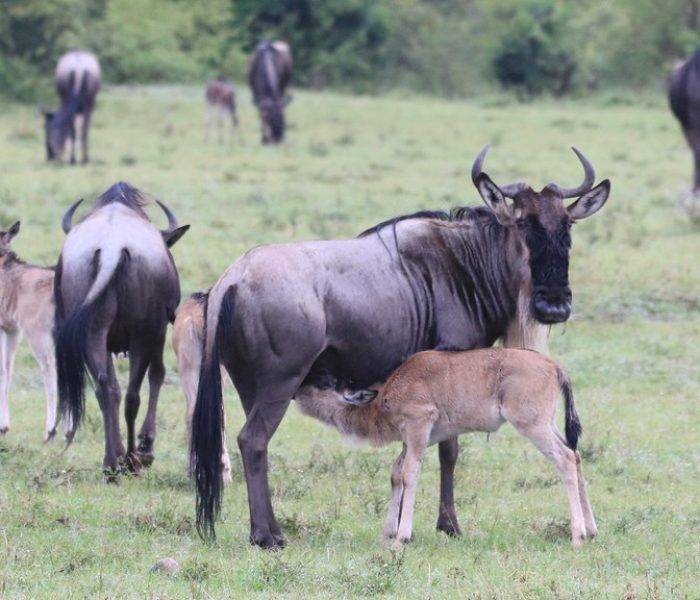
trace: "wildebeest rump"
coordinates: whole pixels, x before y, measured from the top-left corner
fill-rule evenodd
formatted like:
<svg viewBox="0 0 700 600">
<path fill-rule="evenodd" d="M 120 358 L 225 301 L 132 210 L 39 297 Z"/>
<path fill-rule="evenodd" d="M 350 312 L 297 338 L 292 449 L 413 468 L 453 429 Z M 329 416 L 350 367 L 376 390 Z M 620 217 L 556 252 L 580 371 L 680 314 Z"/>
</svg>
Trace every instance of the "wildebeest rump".
<svg viewBox="0 0 700 600">
<path fill-rule="evenodd" d="M 700 190 L 700 47 L 694 54 L 682 64 L 676 66 L 670 80 L 669 91 L 669 100 L 672 111 L 680 123 L 684 134 L 694 156 L 694 176 L 693 191 Z"/>
<path fill-rule="evenodd" d="M 265 547 L 278 547 L 284 542 L 272 509 L 267 474 L 267 447 L 292 398 L 323 391 L 332 403 L 341 389 L 359 389 L 381 381 L 408 357 L 421 350 L 448 348 L 469 349 L 490 346 L 501 337 L 506 345 L 544 349 L 548 324 L 565 321 L 570 315 L 571 294 L 568 271 L 571 223 L 594 214 L 608 199 L 609 180 L 593 188 L 594 168 L 577 150 L 586 174 L 583 184 L 568 190 L 551 183 L 538 193 L 522 182 L 498 188 L 481 169 L 487 147 L 473 163 L 472 178 L 487 207 L 454 209 L 451 213 L 423 212 L 387 221 L 350 240 L 258 246 L 231 265 L 210 291 L 207 307 L 204 358 L 194 417 L 191 456 L 197 484 L 197 525 L 203 535 L 213 535 L 222 489 L 220 462 L 223 419 L 219 362 L 227 369 L 238 391 L 247 418 L 238 440 L 246 476 L 251 520 L 251 541 Z M 441 498 L 438 528 L 449 533 L 459 533 L 454 507 L 452 477 L 457 454 L 456 440 L 441 442 Z M 563 202 L 565 197 L 579 197 L 567 207 Z"/>
<path fill-rule="evenodd" d="M 210 80 L 207 84 L 205 96 L 207 106 L 206 109 L 205 139 L 208 139 L 211 125 L 215 120 L 217 128 L 220 142 L 223 137 L 223 123 L 226 116 L 231 119 L 232 129 L 238 125 L 238 120 L 236 112 L 235 92 L 232 84 L 224 78 L 220 77 L 215 79 Z"/>
<path fill-rule="evenodd" d="M 68 414 L 77 429 L 84 414 L 85 396 L 84 391 L 86 370 L 90 374 L 104 419 L 105 441 L 104 470 L 111 477 L 126 465 L 133 469 L 152 463 L 158 393 L 164 378 L 163 350 L 168 322 L 172 321 L 181 296 L 176 268 L 168 248 L 182 236 L 189 226 L 178 227 L 176 218 L 166 206 L 160 203 L 168 218 L 168 229 L 160 232 L 150 221 L 143 208 L 148 200 L 139 191 L 125 183 L 117 183 L 98 198 L 93 208 L 81 222 L 71 226 L 72 216 L 79 202 L 72 206 L 63 218 L 63 228 L 67 234 L 57 267 L 55 285 L 56 319 L 56 354 L 58 378 L 59 408 L 62 414 Z M 112 360 L 112 353 L 127 353 L 129 358 L 129 381 L 125 399 L 125 415 L 127 426 L 127 452 L 122 443 L 119 422 L 120 391 Z M 149 396 L 148 411 L 139 434 L 139 447 L 135 442 L 135 422 L 140 404 L 139 389 L 147 371 L 149 376 Z"/>
<path fill-rule="evenodd" d="M 260 115 L 262 127 L 262 144 L 279 143 L 284 140 L 285 126 L 284 108 L 292 98 L 286 92 L 292 69 L 292 60 L 289 46 L 285 42 L 264 40 L 256 47 L 249 66 L 248 79 L 255 105 L 258 109 Z"/>
<path fill-rule="evenodd" d="M 45 128 L 47 156 L 48 160 L 59 159 L 64 155 L 66 143 L 70 141 L 70 162 L 75 163 L 75 152 L 76 140 L 80 140 L 82 148 L 82 162 L 87 163 L 89 159 L 88 144 L 88 134 L 96 97 L 101 84 L 101 70 L 97 59 L 93 54 L 77 48 L 69 51 L 60 58 L 56 67 L 54 79 L 56 89 L 61 101 L 61 105 L 57 112 L 45 112 Z"/>
</svg>

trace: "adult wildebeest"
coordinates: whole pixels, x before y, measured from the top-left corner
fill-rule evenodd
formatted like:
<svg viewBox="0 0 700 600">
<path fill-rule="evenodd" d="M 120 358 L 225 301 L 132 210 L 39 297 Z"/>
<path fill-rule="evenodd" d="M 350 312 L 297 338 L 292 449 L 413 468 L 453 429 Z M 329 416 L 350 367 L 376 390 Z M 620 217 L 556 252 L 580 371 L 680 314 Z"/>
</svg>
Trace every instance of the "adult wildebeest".
<svg viewBox="0 0 700 600">
<path fill-rule="evenodd" d="M 383 538 L 402 545 L 411 541 L 413 512 L 418 478 L 424 453 L 428 445 L 468 432 L 496 432 L 506 421 L 531 441 L 554 465 L 563 483 L 570 507 L 571 544 L 577 546 L 596 535 L 597 528 L 588 498 L 579 455 L 576 449 L 582 427 L 575 409 L 570 379 L 561 367 L 544 355 L 524 349 L 492 348 L 460 352 L 428 351 L 415 354 L 396 370 L 379 390 L 364 390 L 343 396 L 345 404 L 310 395 L 297 400 L 302 412 L 338 429 L 341 433 L 381 447 L 394 441 L 403 441 L 403 448 L 393 466 L 391 478 L 392 493 Z M 566 440 L 554 422 L 559 395 L 564 397 Z"/>
<path fill-rule="evenodd" d="M 94 207 L 80 223 L 71 225 L 72 216 L 80 201 L 69 209 L 63 219 L 63 228 L 67 235 L 57 266 L 55 286 L 56 318 L 56 353 L 60 413 L 69 415 L 76 428 L 83 418 L 85 401 L 84 389 L 86 369 L 91 376 L 104 421 L 106 451 L 103 466 L 110 479 L 124 466 L 134 469 L 152 462 L 158 394 L 164 377 L 163 353 L 167 324 L 173 320 L 180 297 L 179 278 L 169 249 L 190 226 L 178 227 L 176 218 L 164 204 L 158 202 L 168 217 L 168 229 L 160 232 L 150 221 L 143 208 L 149 200 L 136 189 L 120 181 L 96 200 Z M 123 447 L 119 424 L 120 391 L 112 360 L 111 353 L 127 353 L 129 357 L 129 381 L 125 399 L 125 417 L 127 425 L 127 452 Z M 138 450 L 135 443 L 135 422 L 140 403 L 139 390 L 147 370 L 149 375 L 149 400 L 147 414 L 140 431 Z"/>
<path fill-rule="evenodd" d="M 202 359 L 202 350 L 204 335 L 204 308 L 208 294 L 196 292 L 178 308 L 173 325 L 172 344 L 177 360 L 177 366 L 178 374 L 186 401 L 186 427 L 188 444 L 191 436 L 192 420 Z M 223 473 L 223 481 L 231 482 L 231 465 L 225 438 L 224 447 L 221 458 L 221 466 Z"/>
<path fill-rule="evenodd" d="M 10 427 L 9 392 L 15 353 L 22 336 L 26 337 L 42 372 L 45 388 L 47 405 L 45 439 L 52 439 L 56 431 L 56 374 L 53 339 L 54 309 L 53 294 L 54 268 L 30 265 L 19 259 L 11 249 L 11 241 L 20 231 L 20 222 L 16 222 L 8 231 L 0 231 L 0 434 L 6 433 Z M 66 420 L 65 427 L 66 435 L 70 430 L 70 424 Z"/>
<path fill-rule="evenodd" d="M 669 85 L 669 100 L 672 111 L 680 123 L 684 134 L 694 156 L 694 176 L 693 191 L 700 191 L 700 47 L 690 58 L 675 67 Z"/>
<path fill-rule="evenodd" d="M 213 122 L 216 122 L 219 142 L 223 140 L 223 126 L 226 115 L 231 119 L 232 125 L 232 131 L 238 126 L 238 120 L 236 112 L 235 94 L 233 86 L 230 82 L 220 76 L 219 78 L 208 81 L 205 95 L 206 105 L 205 141 L 209 138 L 209 131 Z"/>
<path fill-rule="evenodd" d="M 97 58 L 89 52 L 77 48 L 69 51 L 60 58 L 55 71 L 54 80 L 57 92 L 61 101 L 61 105 L 57 112 L 45 112 L 45 126 L 47 157 L 50 160 L 63 158 L 66 142 L 70 142 L 70 162 L 74 165 L 76 140 L 80 140 L 82 147 L 82 162 L 87 163 L 89 159 L 88 146 L 88 136 L 92 113 L 101 82 L 101 71 Z"/>
<path fill-rule="evenodd" d="M 191 459 L 197 482 L 197 522 L 200 532 L 213 535 L 222 490 L 221 477 L 222 397 L 219 364 L 224 364 L 238 391 L 247 419 L 238 439 L 246 477 L 251 518 L 251 541 L 267 548 L 284 544 L 272 508 L 267 476 L 267 446 L 293 397 L 325 392 L 329 402 L 337 401 L 338 389 L 360 389 L 382 380 L 411 355 L 425 349 L 486 347 L 501 337 L 506 345 L 539 349 L 545 346 L 547 325 L 568 320 L 571 302 L 568 272 L 571 223 L 594 214 L 607 200 L 610 185 L 607 179 L 593 189 L 594 167 L 575 149 L 586 174 L 582 184 L 569 190 L 550 183 L 537 193 L 523 182 L 498 187 L 481 169 L 487 148 L 483 149 L 473 164 L 472 178 L 487 207 L 454 209 L 451 214 L 426 211 L 386 221 L 352 240 L 310 242 L 256 247 L 230 266 L 210 291 L 207 308 L 204 356 L 193 423 Z M 450 534 L 459 534 L 453 499 L 453 472 L 457 454 L 457 440 L 441 442 L 441 497 L 438 528 Z M 563 198 L 579 198 L 566 207 Z"/>
<path fill-rule="evenodd" d="M 262 125 L 262 144 L 281 143 L 284 137 L 285 126 L 284 107 L 291 101 L 291 96 L 285 93 L 291 75 L 292 65 L 292 59 L 290 49 L 287 43 L 280 41 L 273 41 L 265 40 L 256 47 L 249 66 L 248 79 L 255 105 L 258 109 Z"/>
</svg>

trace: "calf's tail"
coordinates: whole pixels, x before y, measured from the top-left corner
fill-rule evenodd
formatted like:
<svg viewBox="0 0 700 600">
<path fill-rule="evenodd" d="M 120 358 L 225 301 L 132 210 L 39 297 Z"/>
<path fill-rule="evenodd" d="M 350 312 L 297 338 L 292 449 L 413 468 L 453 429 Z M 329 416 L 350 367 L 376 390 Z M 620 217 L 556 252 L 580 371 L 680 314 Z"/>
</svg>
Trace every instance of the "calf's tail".
<svg viewBox="0 0 700 600">
<path fill-rule="evenodd" d="M 565 409 L 565 434 L 568 445 L 573 450 L 577 450 L 578 439 L 582 432 L 582 427 L 577 413 L 575 407 L 572 388 L 570 378 L 561 368 L 557 368 L 557 373 L 560 389 L 564 399 Z"/>
</svg>

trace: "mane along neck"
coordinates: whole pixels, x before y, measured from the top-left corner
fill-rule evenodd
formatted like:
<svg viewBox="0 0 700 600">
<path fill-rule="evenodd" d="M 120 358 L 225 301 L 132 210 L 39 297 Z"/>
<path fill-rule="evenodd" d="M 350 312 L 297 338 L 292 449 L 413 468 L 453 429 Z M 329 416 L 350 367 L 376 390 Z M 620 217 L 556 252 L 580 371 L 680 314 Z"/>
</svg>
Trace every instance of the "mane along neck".
<svg viewBox="0 0 700 600">
<path fill-rule="evenodd" d="M 357 406 L 345 403 L 336 397 L 337 393 L 319 390 L 311 388 L 297 395 L 295 399 L 301 412 L 337 429 L 345 436 L 357 438 L 374 446 L 382 446 L 401 439 L 388 419 L 388 413 L 382 410 L 382 403 L 380 397 L 364 406 Z"/>
</svg>

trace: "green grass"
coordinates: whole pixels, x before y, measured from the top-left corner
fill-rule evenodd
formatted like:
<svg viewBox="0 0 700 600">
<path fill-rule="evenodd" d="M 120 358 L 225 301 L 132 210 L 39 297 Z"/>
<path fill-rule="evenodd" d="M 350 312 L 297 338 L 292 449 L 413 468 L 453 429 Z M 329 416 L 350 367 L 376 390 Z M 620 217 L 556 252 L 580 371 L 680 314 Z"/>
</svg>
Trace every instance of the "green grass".
<svg viewBox="0 0 700 600">
<path fill-rule="evenodd" d="M 76 198 L 91 199 L 121 178 L 167 202 L 191 230 L 174 248 L 184 294 L 209 287 L 234 258 L 258 243 L 351 236 L 380 220 L 421 208 L 443 208 L 480 202 L 467 177 L 471 162 L 484 142 L 494 143 L 485 168 L 498 183 L 523 178 L 537 187 L 552 181 L 571 186 L 582 174 L 569 145 L 580 147 L 596 165 L 599 179 L 612 178 L 612 197 L 601 213 L 575 227 L 570 276 L 575 297 L 573 321 L 550 331 L 551 352 L 572 372 L 584 432 L 582 447 L 592 503 L 599 521 L 599 538 L 576 552 L 569 548 L 566 501 L 551 467 L 530 444 L 507 428 L 493 436 L 464 436 L 457 473 L 457 501 L 464 537 L 450 540 L 434 531 L 438 498 L 438 462 L 434 449 L 426 459 L 417 500 L 414 543 L 398 556 L 377 543 L 388 498 L 389 467 L 398 449 L 354 448 L 292 408 L 270 445 L 272 499 L 289 544 L 285 551 L 270 553 L 248 546 L 248 507 L 240 461 L 234 446 L 234 482 L 226 489 L 217 545 L 204 545 L 193 529 L 194 492 L 185 474 L 184 408 L 170 347 L 165 350 L 169 372 L 160 398 L 156 463 L 148 472 L 110 487 L 101 481 L 102 425 L 95 399 L 89 394 L 87 419 L 71 448 L 41 444 L 45 403 L 39 372 L 25 346 L 19 354 L 11 395 L 12 429 L 0 442 L 0 598 L 432 597 L 439 598 L 697 598 L 700 563 L 700 447 L 698 443 L 700 376 L 700 233 L 678 207 L 691 179 L 691 157 L 662 97 L 601 97 L 593 101 L 520 105 L 498 96 L 462 103 L 412 97 L 371 98 L 297 92 L 289 111 L 288 143 L 280 148 L 261 148 L 257 119 L 246 93 L 240 93 L 243 142 L 203 144 L 202 90 L 184 87 L 123 87 L 106 89 L 100 97 L 92 134 L 92 164 L 75 168 L 45 164 L 40 118 L 33 107 L 6 106 L 0 115 L 0 227 L 23 220 L 15 250 L 30 262 L 54 263 L 62 243 L 61 216 Z M 182 570 L 176 577 L 148 573 L 153 563 L 165 556 L 176 557 Z M 226 408 L 232 433 L 241 428 L 242 410 L 229 387 Z M 126 362 L 118 362 L 123 382 Z"/>
</svg>

